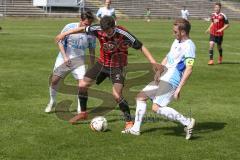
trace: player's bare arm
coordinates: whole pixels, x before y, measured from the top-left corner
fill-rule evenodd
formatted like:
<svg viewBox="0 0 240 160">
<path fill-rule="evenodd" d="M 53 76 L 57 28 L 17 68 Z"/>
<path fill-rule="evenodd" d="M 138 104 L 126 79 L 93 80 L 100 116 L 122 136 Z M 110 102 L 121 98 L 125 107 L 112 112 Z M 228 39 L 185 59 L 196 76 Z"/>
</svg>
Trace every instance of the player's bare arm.
<svg viewBox="0 0 240 160">
<path fill-rule="evenodd" d="M 162 65 L 157 63 L 155 59 L 153 57 L 149 50 L 144 46 L 142 46 L 141 50 L 142 52 L 149 61 L 153 66 L 153 68 L 155 72 L 158 71 L 163 72 L 163 66 Z"/>
<path fill-rule="evenodd" d="M 64 39 L 64 37 L 70 34 L 79 33 L 85 32 L 85 28 L 86 28 L 84 25 L 83 27 L 79 27 L 75 29 L 72 29 L 63 33 L 58 34 L 55 38 L 56 43 L 60 42 L 59 41 Z"/>
<path fill-rule="evenodd" d="M 66 65 L 70 65 L 70 63 L 71 63 L 69 58 L 66 53 L 63 45 L 60 41 L 58 44 L 58 48 L 59 48 L 61 54 L 62 54 L 64 61 L 66 64 Z"/>
<path fill-rule="evenodd" d="M 229 24 L 226 24 L 223 26 L 224 27 L 218 30 L 217 31 L 217 32 L 221 32 L 227 29 L 228 27 L 229 29 Z"/>
<path fill-rule="evenodd" d="M 159 83 L 162 72 L 159 70 L 155 73 L 154 80 L 156 83 L 157 85 Z M 166 57 L 162 60 L 161 65 L 164 66 L 165 66 L 167 62 L 167 57 Z"/>
<path fill-rule="evenodd" d="M 166 57 L 162 60 L 161 65 L 166 65 L 167 63 L 167 57 Z"/>
<path fill-rule="evenodd" d="M 178 87 L 175 92 L 174 95 L 174 97 L 176 100 L 179 99 L 180 93 L 181 90 L 183 86 L 184 86 L 191 75 L 193 67 L 192 65 L 186 65 L 186 68 L 184 72 L 181 80 Z"/>
<path fill-rule="evenodd" d="M 213 23 L 211 23 L 207 30 L 204 32 L 208 34 L 209 32 L 210 34 L 210 28 L 212 27 Z"/>
<path fill-rule="evenodd" d="M 141 50 L 147 59 L 148 59 L 151 64 L 156 64 L 156 62 L 149 50 L 144 46 L 142 46 Z"/>
</svg>

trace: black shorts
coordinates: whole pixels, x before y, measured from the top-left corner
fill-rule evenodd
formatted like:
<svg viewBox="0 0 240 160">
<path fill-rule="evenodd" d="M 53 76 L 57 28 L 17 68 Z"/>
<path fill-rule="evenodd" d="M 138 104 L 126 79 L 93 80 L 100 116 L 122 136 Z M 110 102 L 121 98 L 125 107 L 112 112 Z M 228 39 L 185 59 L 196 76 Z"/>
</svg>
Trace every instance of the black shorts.
<svg viewBox="0 0 240 160">
<path fill-rule="evenodd" d="M 100 84 L 103 81 L 108 77 L 110 78 L 113 84 L 116 83 L 124 84 L 125 77 L 124 68 L 125 67 L 108 67 L 104 66 L 98 62 L 96 62 L 95 65 L 86 72 L 85 77 L 89 78 L 93 80 L 96 80 L 96 84 Z"/>
<path fill-rule="evenodd" d="M 223 36 L 215 36 L 211 34 L 210 35 L 210 41 L 212 41 L 218 44 L 219 45 L 221 45 L 223 41 Z"/>
</svg>

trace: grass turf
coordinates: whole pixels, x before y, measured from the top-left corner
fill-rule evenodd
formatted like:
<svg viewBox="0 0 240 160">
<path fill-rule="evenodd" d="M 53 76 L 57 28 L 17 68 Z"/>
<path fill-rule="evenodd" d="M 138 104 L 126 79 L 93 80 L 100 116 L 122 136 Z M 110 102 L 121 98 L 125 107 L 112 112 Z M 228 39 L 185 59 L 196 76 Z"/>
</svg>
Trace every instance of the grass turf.
<svg viewBox="0 0 240 160">
<path fill-rule="evenodd" d="M 192 114 L 197 121 L 193 139 L 189 141 L 185 140 L 182 126 L 165 120 L 152 114 L 149 107 L 148 115 L 149 121 L 145 122 L 142 128 L 143 134 L 138 137 L 127 135 L 120 135 L 124 125 L 119 110 L 114 110 L 106 115 L 109 122 L 109 130 L 104 133 L 96 133 L 91 131 L 88 124 L 70 125 L 67 121 L 76 108 L 76 97 L 70 94 L 60 93 L 57 101 L 64 103 L 57 113 L 47 114 L 43 112 L 48 101 L 48 78 L 51 73 L 58 49 L 53 40 L 54 36 L 68 23 L 77 21 L 77 19 L 40 19 L 18 18 L 8 18 L 0 21 L 0 25 L 3 29 L 0 33 L 0 111 L 0 159 L 70 159 L 132 159 L 167 159 L 171 160 L 184 159 L 204 160 L 221 159 L 239 159 L 240 144 L 239 140 L 240 132 L 239 104 L 240 68 L 240 52 L 238 32 L 240 28 L 239 21 L 231 22 L 231 26 L 226 32 L 223 45 L 224 53 L 224 64 L 220 65 L 208 66 L 208 35 L 203 33 L 208 26 L 208 22 L 192 20 L 192 27 L 191 36 L 197 47 L 197 56 L 192 77 L 183 89 L 180 100 L 169 105 L 186 115 Z M 173 40 L 171 20 L 154 20 L 150 24 L 139 20 L 133 20 L 126 22 L 120 20 L 119 24 L 124 25 L 142 41 L 149 49 L 159 62 L 168 51 Z M 89 100 L 89 108 L 94 108 L 103 102 L 116 107 L 111 97 L 111 83 L 107 81 L 98 87 L 93 85 L 93 89 L 98 89 L 100 98 L 94 91 L 89 95 L 96 95 Z M 130 102 L 133 114 L 135 110 L 134 94 L 143 87 L 139 82 L 146 85 L 151 77 L 141 77 L 141 72 L 129 73 L 128 78 L 137 77 L 136 81 L 127 86 L 124 93 Z M 135 66 L 131 63 L 148 63 L 143 55 L 130 48 L 129 61 L 130 65 Z M 77 84 L 70 75 L 65 82 L 70 85 Z M 70 106 L 70 112 L 60 110 L 67 110 L 66 105 Z M 218 54 L 215 49 L 215 60 Z"/>
</svg>

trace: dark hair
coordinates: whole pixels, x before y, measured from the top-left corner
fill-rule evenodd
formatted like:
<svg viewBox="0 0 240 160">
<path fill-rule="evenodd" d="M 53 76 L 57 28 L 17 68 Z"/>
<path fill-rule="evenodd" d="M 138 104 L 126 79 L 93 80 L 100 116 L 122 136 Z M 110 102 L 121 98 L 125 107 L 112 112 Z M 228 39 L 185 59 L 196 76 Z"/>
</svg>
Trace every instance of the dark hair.
<svg viewBox="0 0 240 160">
<path fill-rule="evenodd" d="M 176 19 L 174 23 L 174 26 L 178 26 L 178 28 L 181 32 L 182 30 L 185 31 L 187 35 L 188 35 L 191 29 L 191 24 L 189 23 L 190 22 L 185 19 L 181 18 L 177 19 Z"/>
<path fill-rule="evenodd" d="M 222 6 L 220 2 L 216 2 L 215 5 L 218 5 L 221 9 L 221 5 Z"/>
<path fill-rule="evenodd" d="M 89 10 L 87 10 L 81 13 L 81 20 L 89 19 L 90 20 L 94 20 L 94 16 L 92 12 Z"/>
<path fill-rule="evenodd" d="M 111 16 L 104 16 L 100 21 L 100 25 L 102 30 L 108 30 L 108 29 L 116 27 L 115 26 L 115 21 L 113 17 Z"/>
</svg>

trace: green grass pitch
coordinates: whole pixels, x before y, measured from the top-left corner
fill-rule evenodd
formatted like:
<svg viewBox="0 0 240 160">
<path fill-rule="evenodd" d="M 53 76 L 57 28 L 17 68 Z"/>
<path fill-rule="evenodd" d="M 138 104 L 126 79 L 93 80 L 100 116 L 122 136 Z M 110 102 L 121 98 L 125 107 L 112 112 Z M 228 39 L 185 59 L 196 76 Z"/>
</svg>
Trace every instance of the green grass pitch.
<svg viewBox="0 0 240 160">
<path fill-rule="evenodd" d="M 104 133 L 98 133 L 91 131 L 88 124 L 70 125 L 67 120 L 76 109 L 76 96 L 66 93 L 59 93 L 57 101 L 70 106 L 70 113 L 62 106 L 57 113 L 47 114 L 43 112 L 48 101 L 48 79 L 57 55 L 58 49 L 53 39 L 65 24 L 78 21 L 78 19 L 49 19 L 7 18 L 0 21 L 0 25 L 3 29 L 0 34 L 0 160 L 15 160 L 22 159 L 41 160 L 45 159 L 58 160 L 88 159 L 109 160 L 144 160 L 148 159 L 181 160 L 240 160 L 240 143 L 239 139 L 240 133 L 240 107 L 240 53 L 239 38 L 240 22 L 230 20 L 231 26 L 225 33 L 223 46 L 224 54 L 224 64 L 220 65 L 208 66 L 208 40 L 209 36 L 204 33 L 210 22 L 192 20 L 191 36 L 197 47 L 197 57 L 192 76 L 182 91 L 180 100 L 169 105 L 186 115 L 191 113 L 197 122 L 192 141 L 185 141 L 183 127 L 176 123 L 167 121 L 153 114 L 148 106 L 148 117 L 156 120 L 145 122 L 142 127 L 143 134 L 138 137 L 130 135 L 123 135 L 119 132 L 123 129 L 124 124 L 119 113 L 111 95 L 111 84 L 108 79 L 100 87 L 92 86 L 103 93 L 102 98 L 92 97 L 89 101 L 89 108 L 93 109 L 104 101 L 111 102 L 112 107 L 117 109 L 105 115 L 109 122 L 109 130 Z M 138 20 L 119 21 L 119 24 L 125 26 L 141 40 L 159 62 L 168 51 L 173 40 L 172 31 L 172 20 L 154 20 L 149 23 Z M 137 51 L 130 49 L 129 58 L 129 63 L 147 63 L 146 59 Z M 151 77 L 143 78 L 139 77 L 137 81 L 132 85 L 131 92 L 140 90 L 144 85 L 138 85 L 139 80 L 146 85 Z M 131 103 L 131 113 L 135 113 L 134 94 L 126 97 Z M 71 85 L 77 85 L 70 74 L 65 83 Z M 128 78 L 140 76 L 143 72 L 133 73 L 129 70 Z M 215 62 L 217 62 L 217 53 L 215 49 Z"/>
</svg>

